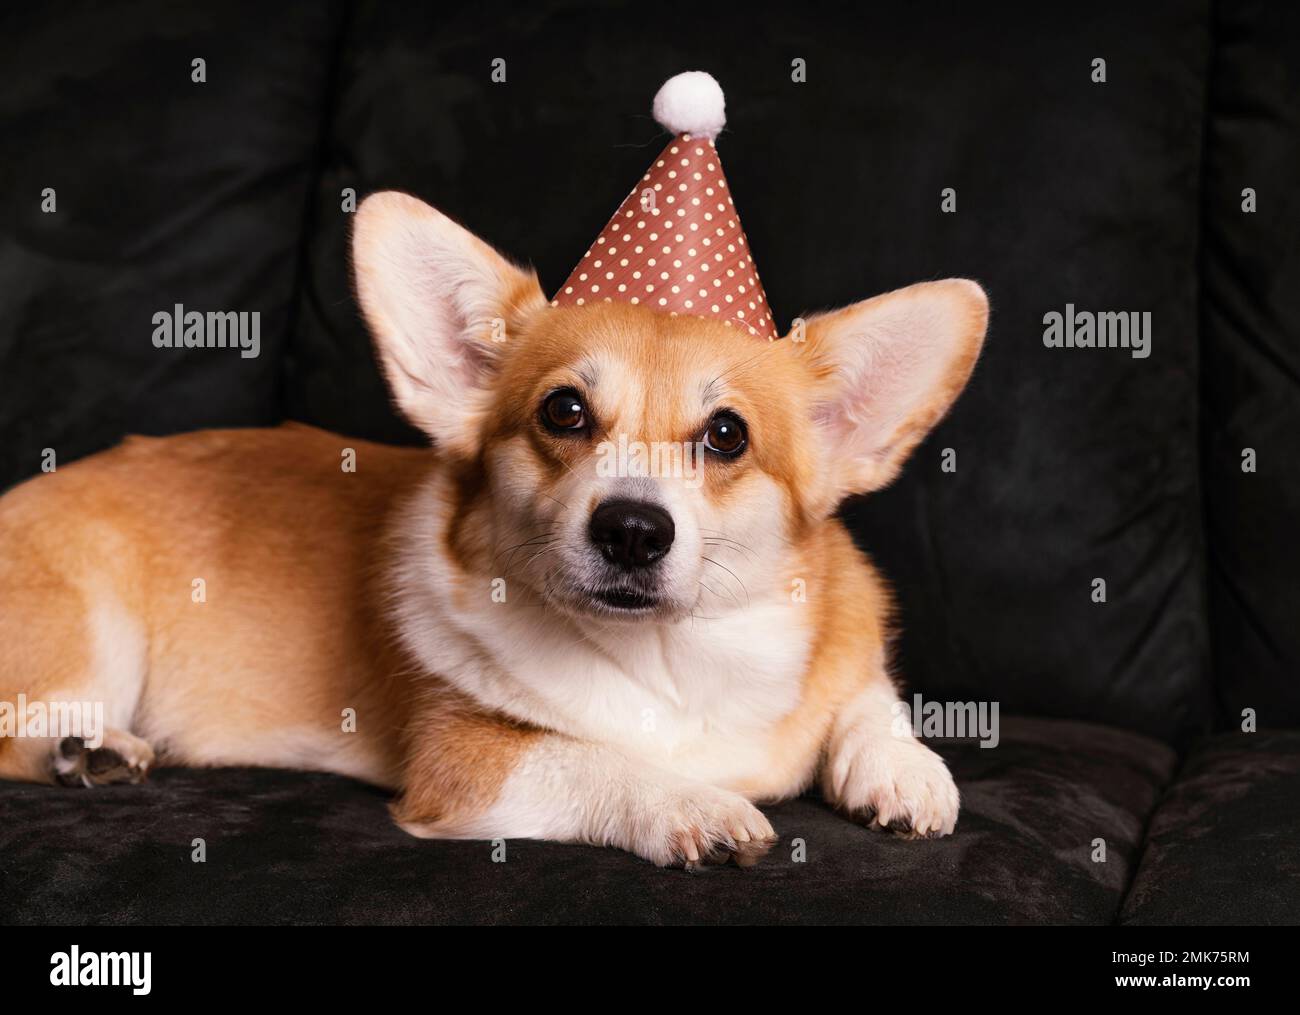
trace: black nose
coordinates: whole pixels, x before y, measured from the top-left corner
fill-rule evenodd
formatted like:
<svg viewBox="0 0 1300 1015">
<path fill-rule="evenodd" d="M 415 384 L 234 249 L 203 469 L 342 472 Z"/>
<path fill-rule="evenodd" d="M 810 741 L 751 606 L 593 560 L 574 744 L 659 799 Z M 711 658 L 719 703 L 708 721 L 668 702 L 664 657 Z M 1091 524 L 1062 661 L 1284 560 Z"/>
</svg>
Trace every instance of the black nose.
<svg viewBox="0 0 1300 1015">
<path fill-rule="evenodd" d="M 671 547 L 675 533 L 674 522 L 668 513 L 653 504 L 623 500 L 611 500 L 600 504 L 592 514 L 589 530 L 590 536 L 607 560 L 626 570 L 648 567 L 664 556 Z"/>
</svg>

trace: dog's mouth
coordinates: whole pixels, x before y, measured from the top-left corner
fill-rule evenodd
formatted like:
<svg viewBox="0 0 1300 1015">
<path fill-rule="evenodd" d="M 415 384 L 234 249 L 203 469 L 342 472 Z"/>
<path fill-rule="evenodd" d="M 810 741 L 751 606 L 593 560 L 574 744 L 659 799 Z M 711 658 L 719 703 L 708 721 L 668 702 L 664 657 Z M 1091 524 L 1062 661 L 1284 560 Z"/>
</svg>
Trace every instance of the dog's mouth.
<svg viewBox="0 0 1300 1015">
<path fill-rule="evenodd" d="M 660 597 L 629 589 L 610 588 L 596 590 L 588 594 L 592 603 L 605 610 L 621 614 L 629 614 L 647 613 L 657 610 L 663 604 Z"/>
<path fill-rule="evenodd" d="M 682 608 L 666 584 L 648 575 L 593 574 L 589 573 L 569 574 L 564 568 L 557 568 L 554 573 L 547 573 L 542 601 L 575 618 L 598 618 L 635 622 L 652 619 L 668 620 L 678 615 Z"/>
</svg>

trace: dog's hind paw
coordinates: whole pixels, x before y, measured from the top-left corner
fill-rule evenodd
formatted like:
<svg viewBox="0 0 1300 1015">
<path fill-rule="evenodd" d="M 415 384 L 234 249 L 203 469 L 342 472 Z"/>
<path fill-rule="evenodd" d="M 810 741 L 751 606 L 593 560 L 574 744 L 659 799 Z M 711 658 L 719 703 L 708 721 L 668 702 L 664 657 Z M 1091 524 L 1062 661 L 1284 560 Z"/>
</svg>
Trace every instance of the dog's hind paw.
<svg viewBox="0 0 1300 1015">
<path fill-rule="evenodd" d="M 65 737 L 59 744 L 52 759 L 53 779 L 61 785 L 72 787 L 82 786 L 87 787 L 117 783 L 139 783 L 145 780 L 155 760 L 154 751 L 147 742 L 131 734 L 120 731 L 108 731 L 100 747 L 90 749 L 80 737 Z"/>
</svg>

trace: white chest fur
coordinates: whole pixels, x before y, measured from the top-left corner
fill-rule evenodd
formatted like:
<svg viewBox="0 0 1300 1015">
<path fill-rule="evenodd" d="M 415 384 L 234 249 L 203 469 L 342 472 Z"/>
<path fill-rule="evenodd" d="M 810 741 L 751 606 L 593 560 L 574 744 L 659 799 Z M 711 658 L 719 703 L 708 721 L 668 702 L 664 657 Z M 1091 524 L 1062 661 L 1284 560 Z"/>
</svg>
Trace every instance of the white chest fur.
<svg viewBox="0 0 1300 1015">
<path fill-rule="evenodd" d="M 453 570 L 442 554 L 437 521 L 409 516 L 403 535 L 404 557 L 396 575 L 397 610 L 403 643 L 425 668 L 488 708 L 573 736 L 609 745 L 682 774 L 720 784 L 753 777 L 768 765 L 768 732 L 798 704 L 811 638 L 804 612 L 778 591 L 719 616 L 687 618 L 673 623 L 576 621 L 531 601 L 516 603 L 495 601 L 490 578 L 483 578 L 481 593 Z"/>
</svg>

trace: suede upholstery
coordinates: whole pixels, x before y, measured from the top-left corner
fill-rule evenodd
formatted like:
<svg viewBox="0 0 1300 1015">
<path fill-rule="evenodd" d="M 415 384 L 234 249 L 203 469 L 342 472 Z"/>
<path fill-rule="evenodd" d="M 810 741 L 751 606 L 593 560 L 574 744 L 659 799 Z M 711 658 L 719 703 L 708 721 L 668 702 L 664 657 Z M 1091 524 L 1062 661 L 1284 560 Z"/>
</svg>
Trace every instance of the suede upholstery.
<svg viewBox="0 0 1300 1015">
<path fill-rule="evenodd" d="M 1300 8 L 1293 4 L 1219 4 L 1215 28 L 1218 44 L 1212 66 L 1205 169 L 1202 319 L 1202 425 L 1209 601 L 1216 687 L 1224 726 L 1236 729 L 1248 708 L 1261 728 L 1300 727 L 1300 586 L 1300 538 L 1296 537 L 1300 505 L 1300 348 L 1296 330 L 1300 315 L 1300 198 L 1294 186 L 1300 175 L 1300 109 L 1294 99 L 1300 82 Z M 1243 212 L 1247 189 L 1254 193 L 1257 211 Z M 1253 471 L 1243 471 L 1247 451 L 1254 457 Z"/>
<path fill-rule="evenodd" d="M 1123 923 L 1221 925 L 1300 923 L 1300 809 L 1300 733 L 1289 731 L 1270 733 L 1224 733 L 1195 745 L 1151 820 L 1138 874 L 1124 905 Z"/>
<path fill-rule="evenodd" d="M 959 834 L 941 840 L 909 842 L 853 824 L 811 796 L 767 809 L 782 842 L 758 867 L 666 872 L 619 850 L 523 841 L 507 842 L 504 863 L 493 863 L 493 846 L 485 842 L 433 842 L 411 838 L 391 823 L 382 792 L 337 777 L 239 769 L 161 772 L 148 784 L 84 793 L 55 793 L 44 787 L 0 787 L 8 819 L 0 824 L 0 910 L 12 920 L 42 923 L 577 923 L 1104 923 L 1114 921 L 1136 864 L 1144 824 L 1175 764 L 1172 750 L 1135 734 L 1055 720 L 1003 720 L 1001 745 L 991 749 L 969 740 L 942 744 L 965 799 Z M 193 863 L 194 838 L 206 840 L 207 862 Z M 1106 839 L 1106 862 L 1093 860 L 1097 837 Z M 798 838 L 805 843 L 806 862 L 792 861 Z"/>
<path fill-rule="evenodd" d="M 329 5 L 181 5 L 139 0 L 114 10 L 84 3 L 60 10 L 7 4 L 0 18 L 0 145 L 3 149 L 0 197 L 0 490 L 39 471 L 47 447 L 64 463 L 111 446 L 128 433 L 161 434 L 215 426 L 268 425 L 280 418 L 279 372 L 294 301 L 300 233 L 329 83 L 329 59 L 341 22 Z M 254 359 L 230 350 L 159 350 L 152 343 L 153 315 L 179 304 L 190 310 L 259 312 L 262 353 Z M 192 59 L 206 60 L 206 84 L 192 83 Z M 41 211 L 44 190 L 54 190 L 55 212 Z"/>
</svg>

